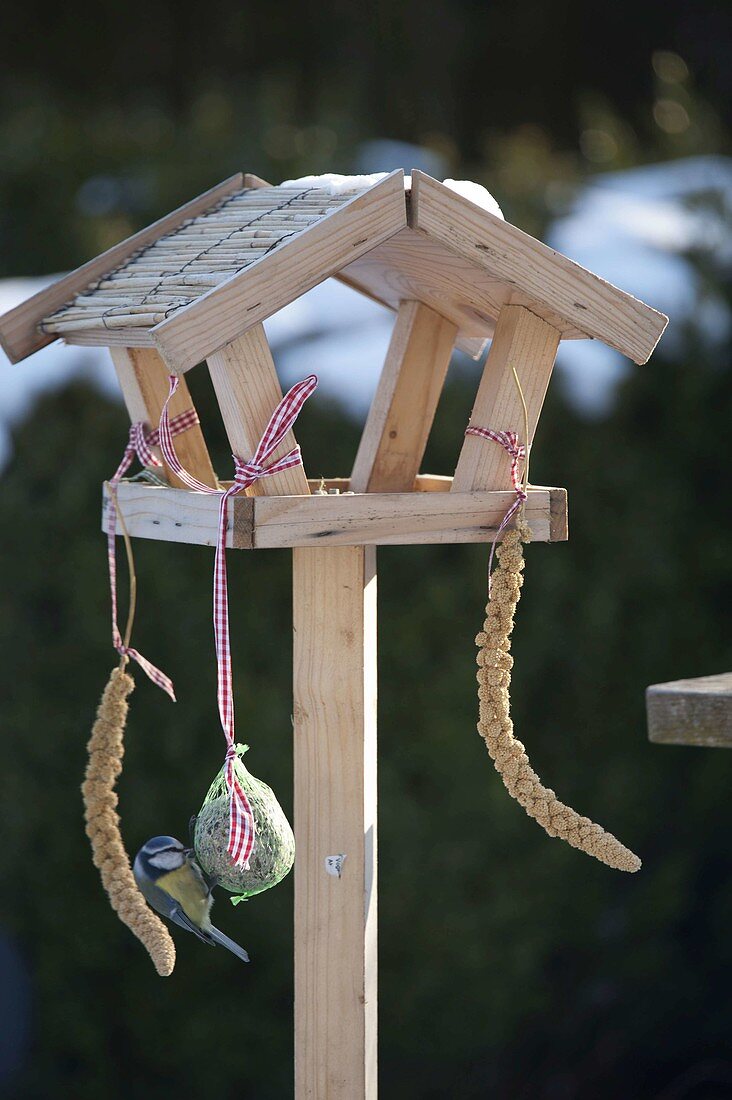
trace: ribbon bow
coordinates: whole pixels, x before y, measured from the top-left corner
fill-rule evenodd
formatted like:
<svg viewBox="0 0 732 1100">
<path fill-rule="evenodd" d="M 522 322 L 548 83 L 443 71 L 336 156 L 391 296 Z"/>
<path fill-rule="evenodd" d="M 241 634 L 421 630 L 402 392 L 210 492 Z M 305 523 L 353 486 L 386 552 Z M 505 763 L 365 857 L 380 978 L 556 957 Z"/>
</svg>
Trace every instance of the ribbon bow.
<svg viewBox="0 0 732 1100">
<path fill-rule="evenodd" d="M 518 434 L 514 431 L 496 431 L 478 426 L 469 426 L 466 430 L 465 435 L 473 435 L 496 442 L 505 449 L 511 458 L 511 477 L 516 499 L 508 509 L 497 530 L 491 546 L 488 568 L 489 582 L 497 542 L 499 537 L 513 517 L 516 512 L 527 499 L 527 494 L 522 484 L 519 464 L 526 458 L 526 447 L 519 442 Z"/>
<path fill-rule="evenodd" d="M 170 469 L 191 489 L 209 494 L 220 493 L 219 521 L 214 566 L 213 601 L 213 618 L 217 665 L 217 693 L 219 714 L 227 745 L 225 764 L 225 775 L 229 796 L 229 837 L 227 849 L 235 864 L 247 869 L 255 838 L 255 824 L 251 806 L 236 774 L 235 729 L 231 662 L 226 561 L 226 539 L 228 524 L 228 500 L 258 480 L 301 464 L 301 453 L 299 444 L 279 459 L 267 461 L 292 428 L 305 402 L 317 386 L 317 376 L 311 375 L 291 388 L 275 409 L 252 458 L 247 461 L 234 454 L 235 474 L 233 484 L 224 491 L 214 489 L 192 476 L 180 464 L 173 443 L 173 423 L 168 416 L 168 405 L 179 384 L 178 376 L 171 375 L 169 396 L 162 410 L 159 432 L 161 450 Z"/>
<path fill-rule="evenodd" d="M 117 618 L 116 551 L 117 488 L 136 456 L 142 465 L 148 467 L 162 467 L 162 463 L 150 448 L 159 445 L 160 439 L 158 429 L 146 434 L 144 422 L 136 422 L 131 425 L 127 444 L 121 461 L 109 484 L 110 489 L 108 502 L 107 523 L 107 540 L 112 622 L 112 642 L 115 649 L 120 655 L 129 657 L 136 661 L 149 678 L 175 701 L 173 682 L 160 670 L 133 648 L 124 644 L 119 630 Z M 178 435 L 200 422 L 194 409 L 189 409 L 175 416 L 170 423 L 171 434 Z"/>
<path fill-rule="evenodd" d="M 142 465 L 148 467 L 162 467 L 162 463 L 150 448 L 160 446 L 160 435 L 159 427 L 148 433 L 145 432 L 145 425 L 141 422 L 136 422 L 131 425 L 129 438 L 128 449 L 132 447 Z M 173 435 L 177 435 L 198 424 L 199 419 L 195 409 L 191 408 L 175 416 L 170 422 L 170 429 Z"/>
</svg>

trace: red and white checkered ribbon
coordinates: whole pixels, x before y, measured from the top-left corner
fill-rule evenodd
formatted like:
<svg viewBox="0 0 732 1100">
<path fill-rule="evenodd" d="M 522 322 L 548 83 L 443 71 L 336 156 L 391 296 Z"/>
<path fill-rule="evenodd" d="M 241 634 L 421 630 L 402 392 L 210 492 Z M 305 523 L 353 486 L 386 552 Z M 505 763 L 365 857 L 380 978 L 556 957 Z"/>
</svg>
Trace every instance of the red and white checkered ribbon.
<svg viewBox="0 0 732 1100">
<path fill-rule="evenodd" d="M 267 461 L 292 428 L 305 402 L 317 386 L 317 376 L 311 375 L 291 388 L 275 409 L 252 458 L 247 462 L 234 454 L 235 476 L 232 485 L 224 491 L 213 489 L 192 476 L 181 466 L 174 448 L 171 429 L 173 422 L 168 420 L 168 404 L 178 386 L 178 376 L 170 375 L 170 394 L 163 408 L 160 423 L 160 445 L 166 461 L 173 472 L 191 489 L 207 493 L 220 493 L 219 523 L 214 566 L 213 601 L 213 617 L 217 664 L 217 687 L 218 705 L 222 728 L 227 742 L 225 779 L 229 793 L 229 830 L 228 851 L 236 865 L 247 867 L 254 846 L 255 826 L 251 806 L 237 778 L 233 696 L 231 662 L 226 561 L 226 541 L 228 522 L 228 500 L 258 480 L 301 464 L 301 450 L 297 445 L 284 456 L 269 463 Z"/>
<path fill-rule="evenodd" d="M 173 683 L 167 676 L 132 647 L 124 645 L 118 626 L 117 613 L 116 550 L 117 487 L 136 456 L 143 466 L 160 468 L 163 464 L 153 452 L 151 448 L 158 445 L 160 441 L 158 428 L 147 434 L 143 422 L 136 422 L 131 425 L 127 444 L 121 462 L 109 483 L 111 489 L 108 500 L 107 527 L 107 540 L 112 619 L 112 634 L 113 646 L 120 655 L 127 656 L 136 661 L 151 680 L 175 701 Z M 170 425 L 171 434 L 178 435 L 200 422 L 194 409 L 188 409 L 172 419 Z"/>
<path fill-rule="evenodd" d="M 508 509 L 497 530 L 491 546 L 488 568 L 488 574 L 490 578 L 497 541 L 501 534 L 510 522 L 516 512 L 527 499 L 527 494 L 523 487 L 519 465 L 526 456 L 525 446 L 519 442 L 519 437 L 515 431 L 496 431 L 478 426 L 469 426 L 466 430 L 465 435 L 473 435 L 496 442 L 505 449 L 511 458 L 511 475 L 513 487 L 516 494 L 516 499 Z"/>
</svg>

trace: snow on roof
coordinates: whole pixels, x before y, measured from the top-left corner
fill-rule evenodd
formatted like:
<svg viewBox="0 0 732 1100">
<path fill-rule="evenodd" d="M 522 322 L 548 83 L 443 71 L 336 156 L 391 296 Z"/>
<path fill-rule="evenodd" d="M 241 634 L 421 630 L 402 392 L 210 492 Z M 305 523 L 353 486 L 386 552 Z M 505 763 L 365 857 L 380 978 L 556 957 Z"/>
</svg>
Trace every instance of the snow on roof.
<svg viewBox="0 0 732 1100">
<path fill-rule="evenodd" d="M 280 187 L 314 187 L 326 189 L 330 195 L 342 195 L 367 189 L 387 176 L 386 171 L 377 173 L 356 175 L 342 175 L 331 173 L 306 176 L 284 182 Z M 448 178 L 442 181 L 445 186 L 482 208 L 500 218 L 504 217 L 499 205 L 493 196 L 483 185 L 467 180 L 456 180 Z M 411 175 L 405 175 L 405 190 L 411 189 Z"/>
</svg>

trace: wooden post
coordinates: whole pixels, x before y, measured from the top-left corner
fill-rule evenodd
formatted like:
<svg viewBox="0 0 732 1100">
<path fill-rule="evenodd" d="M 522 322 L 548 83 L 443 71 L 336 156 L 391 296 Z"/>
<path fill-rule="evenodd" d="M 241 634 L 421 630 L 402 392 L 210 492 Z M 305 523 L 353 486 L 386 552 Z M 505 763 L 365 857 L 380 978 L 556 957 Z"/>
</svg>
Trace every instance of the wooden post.
<svg viewBox="0 0 732 1100">
<path fill-rule="evenodd" d="M 560 336 L 559 331 L 524 307 L 509 304 L 501 310 L 471 416 L 471 424 L 502 431 L 514 430 L 523 443 L 525 434 L 523 411 L 511 367 L 517 371 L 527 405 L 529 424 L 529 445 L 533 438 L 552 371 Z M 452 492 L 463 492 L 511 488 L 510 458 L 502 447 L 474 436 L 465 436 L 453 481 Z"/>
<path fill-rule="evenodd" d="M 375 1100 L 377 1087 L 377 963 L 376 810 L 376 578 L 373 546 L 294 549 L 294 737 L 296 858 L 295 873 L 295 1100 Z"/>
<path fill-rule="evenodd" d="M 412 491 L 421 463 L 457 335 L 457 327 L 425 305 L 415 301 L 405 301 L 400 304 L 387 356 L 363 433 L 351 477 L 350 489 L 356 493 Z"/>
</svg>

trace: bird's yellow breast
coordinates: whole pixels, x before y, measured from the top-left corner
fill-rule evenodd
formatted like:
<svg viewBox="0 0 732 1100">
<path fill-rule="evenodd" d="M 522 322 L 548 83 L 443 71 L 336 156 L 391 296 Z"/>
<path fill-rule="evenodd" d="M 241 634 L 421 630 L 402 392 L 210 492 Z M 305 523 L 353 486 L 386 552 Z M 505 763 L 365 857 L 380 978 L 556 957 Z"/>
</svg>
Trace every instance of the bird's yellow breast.
<svg viewBox="0 0 732 1100">
<path fill-rule="evenodd" d="M 167 873 L 158 878 L 156 884 L 169 895 L 179 902 L 186 916 L 199 927 L 206 926 L 211 899 L 205 895 L 202 886 L 187 864 L 179 868 Z"/>
</svg>

